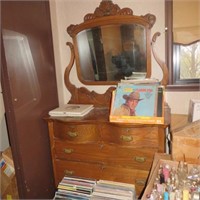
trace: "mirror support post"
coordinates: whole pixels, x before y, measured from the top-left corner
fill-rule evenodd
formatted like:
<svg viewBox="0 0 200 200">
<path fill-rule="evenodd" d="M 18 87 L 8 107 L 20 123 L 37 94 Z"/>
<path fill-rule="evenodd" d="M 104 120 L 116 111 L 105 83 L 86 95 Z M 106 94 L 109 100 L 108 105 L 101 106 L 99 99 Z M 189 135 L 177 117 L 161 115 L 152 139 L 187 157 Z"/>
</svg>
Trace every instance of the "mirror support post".
<svg viewBox="0 0 200 200">
<path fill-rule="evenodd" d="M 165 86 L 168 84 L 168 74 L 169 74 L 167 66 L 165 62 L 160 59 L 157 55 L 155 51 L 155 43 L 157 39 L 158 36 L 160 36 L 160 32 L 156 32 L 153 36 L 152 41 L 152 52 L 154 57 L 156 61 L 159 65 L 161 68 L 163 73 L 163 77 L 161 81 L 161 84 Z"/>
</svg>

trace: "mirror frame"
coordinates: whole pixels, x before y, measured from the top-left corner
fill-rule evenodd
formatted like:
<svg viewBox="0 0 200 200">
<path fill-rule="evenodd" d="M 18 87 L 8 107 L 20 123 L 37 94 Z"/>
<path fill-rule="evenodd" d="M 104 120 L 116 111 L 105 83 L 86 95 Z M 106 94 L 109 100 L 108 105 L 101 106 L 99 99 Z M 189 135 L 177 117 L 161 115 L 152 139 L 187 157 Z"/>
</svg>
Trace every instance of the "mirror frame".
<svg viewBox="0 0 200 200">
<path fill-rule="evenodd" d="M 81 23 L 76 25 L 70 25 L 67 29 L 68 34 L 72 37 L 73 43 L 73 48 L 75 56 L 76 67 L 77 71 L 78 78 L 83 84 L 88 85 L 115 85 L 121 80 L 111 81 L 92 81 L 84 80 L 82 75 L 81 72 L 81 66 L 79 54 L 78 50 L 78 46 L 76 37 L 79 32 L 96 27 L 99 27 L 107 25 L 131 24 L 135 24 L 142 25 L 144 28 L 146 32 L 146 69 L 147 75 L 146 73 L 146 78 L 150 78 L 151 76 L 151 29 L 153 26 L 156 20 L 155 16 L 151 14 L 147 14 L 143 16 L 139 16 L 133 15 L 133 11 L 129 8 L 125 8 L 121 9 L 117 4 L 113 4 L 113 2 L 109 0 L 108 1 L 104 0 L 103 0 L 93 13 L 86 14 L 84 18 L 84 22 Z"/>
</svg>

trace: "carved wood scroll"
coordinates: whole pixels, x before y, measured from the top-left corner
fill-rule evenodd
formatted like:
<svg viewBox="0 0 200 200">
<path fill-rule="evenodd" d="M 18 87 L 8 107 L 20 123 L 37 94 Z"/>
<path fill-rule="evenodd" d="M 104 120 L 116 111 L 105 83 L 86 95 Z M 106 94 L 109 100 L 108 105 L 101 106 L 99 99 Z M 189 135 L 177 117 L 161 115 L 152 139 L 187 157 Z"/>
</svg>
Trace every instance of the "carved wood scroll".
<svg viewBox="0 0 200 200">
<path fill-rule="evenodd" d="M 69 103 L 86 104 L 93 104 L 94 106 L 103 107 L 109 107 L 111 102 L 112 91 L 116 88 L 115 87 L 111 87 L 103 94 L 99 94 L 94 91 L 90 91 L 86 88 L 84 87 L 78 88 L 70 82 L 69 76 L 70 78 L 70 73 L 74 63 L 75 57 L 74 51 L 73 44 L 69 42 L 67 42 L 67 44 L 70 48 L 71 52 L 71 56 L 69 64 L 66 68 L 65 71 L 64 76 L 65 84 L 67 88 L 71 94 L 72 95 L 70 100 Z"/>
</svg>

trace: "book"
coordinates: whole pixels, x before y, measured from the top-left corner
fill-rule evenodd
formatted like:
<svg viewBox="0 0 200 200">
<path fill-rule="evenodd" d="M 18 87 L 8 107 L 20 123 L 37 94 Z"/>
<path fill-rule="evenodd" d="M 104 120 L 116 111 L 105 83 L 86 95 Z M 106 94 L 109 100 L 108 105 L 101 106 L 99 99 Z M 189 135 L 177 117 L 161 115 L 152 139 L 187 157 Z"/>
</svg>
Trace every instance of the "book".
<svg viewBox="0 0 200 200">
<path fill-rule="evenodd" d="M 158 83 L 146 84 L 134 84 L 120 83 L 112 95 L 111 107 L 110 112 L 110 117 L 109 115 L 110 122 L 129 123 L 155 124 L 164 124 L 164 87 L 157 84 Z M 128 103 L 129 100 L 137 100 L 134 107 L 130 102 Z"/>
<path fill-rule="evenodd" d="M 123 83 L 138 84 L 156 84 L 160 85 L 160 81 L 158 79 L 152 78 L 146 78 L 144 79 L 121 79 L 121 81 L 119 82 Z"/>
<path fill-rule="evenodd" d="M 96 180 L 94 179 L 80 177 L 72 176 L 64 176 L 63 178 L 58 185 L 57 190 L 55 194 L 54 199 L 66 199 L 73 200 L 71 199 L 89 200 L 93 191 L 93 189 L 96 183 Z"/>
<path fill-rule="evenodd" d="M 124 77 L 126 81 L 127 80 L 132 80 L 138 79 L 142 80 L 140 79 L 145 79 L 146 75 L 146 72 L 132 72 L 132 75 L 127 77 L 127 76 Z"/>
<path fill-rule="evenodd" d="M 94 186 L 94 190 L 91 197 L 91 200 L 94 199 L 94 200 L 98 199 L 102 199 L 117 200 L 135 200 L 136 198 L 135 189 L 135 185 L 126 183 L 112 181 L 106 180 L 98 180 L 96 185 Z"/>
<path fill-rule="evenodd" d="M 165 111 L 164 106 L 164 86 L 160 86 L 158 87 L 158 91 L 157 106 L 157 117 L 163 117 L 164 115 L 164 109 Z"/>
<path fill-rule="evenodd" d="M 70 191 L 57 189 L 59 190 L 55 192 L 54 200 L 58 199 L 62 199 L 75 200 L 89 200 L 91 196 L 92 195 L 82 194 L 80 192 Z"/>
<path fill-rule="evenodd" d="M 61 106 L 50 111 L 49 110 L 49 115 L 52 116 L 66 116 L 79 117 L 84 116 L 90 112 L 94 107 L 93 105 L 89 104 L 66 104 L 62 106 Z"/>
<path fill-rule="evenodd" d="M 135 185 L 130 183 L 118 182 L 109 180 L 105 180 L 101 179 L 97 181 L 97 184 L 103 184 L 107 186 L 109 186 L 109 185 L 123 188 L 127 188 L 131 190 L 135 191 Z"/>
<path fill-rule="evenodd" d="M 108 199 L 123 200 L 131 200 L 134 198 L 130 197 L 127 197 L 122 195 L 122 196 L 117 193 L 113 194 L 111 194 L 103 192 L 98 192 L 94 191 L 92 195 L 91 200 L 95 200 L 95 199 L 100 197 Z"/>
<path fill-rule="evenodd" d="M 80 200 L 94 200 L 101 199 L 107 200 L 105 199 L 112 200 L 135 200 L 136 198 L 135 185 L 133 184 L 118 182 L 106 180 L 98 180 L 90 178 L 86 178 L 74 176 L 64 176 L 63 178 L 58 185 L 57 190 L 55 193 L 54 200 L 59 199 Z"/>
<path fill-rule="evenodd" d="M 117 88 L 116 93 L 115 99 L 113 107 L 113 114 L 121 115 L 121 108 L 119 111 L 118 108 L 119 108 L 126 103 L 127 100 L 137 100 L 137 105 L 135 108 L 135 112 L 129 115 L 136 116 L 136 115 L 141 116 L 155 116 L 157 111 L 156 104 L 157 106 L 157 85 L 155 84 L 148 85 L 142 84 L 137 85 L 133 84 L 119 84 Z"/>
</svg>

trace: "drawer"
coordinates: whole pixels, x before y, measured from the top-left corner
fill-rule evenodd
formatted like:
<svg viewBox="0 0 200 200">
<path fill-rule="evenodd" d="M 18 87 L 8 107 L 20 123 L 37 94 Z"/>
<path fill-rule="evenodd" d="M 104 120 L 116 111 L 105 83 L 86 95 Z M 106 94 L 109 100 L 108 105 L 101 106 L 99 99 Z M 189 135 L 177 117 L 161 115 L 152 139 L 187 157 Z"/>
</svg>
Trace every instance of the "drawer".
<svg viewBox="0 0 200 200">
<path fill-rule="evenodd" d="M 54 122 L 54 137 L 64 140 L 79 142 L 93 142 L 98 141 L 100 137 L 99 136 L 97 128 L 98 127 L 94 124 L 79 124 L 73 123 L 75 124 L 69 123 L 71 124 L 56 122 Z"/>
<path fill-rule="evenodd" d="M 80 144 L 66 143 L 58 141 L 55 141 L 54 151 L 55 155 L 55 158 L 68 160 L 79 161 L 94 163 L 106 164 L 113 165 L 136 168 L 144 170 L 150 170 L 150 169 L 154 155 L 157 151 L 157 149 L 153 149 L 147 148 L 141 149 L 121 147 L 117 145 L 109 145 L 101 143 L 85 144 Z"/>
<path fill-rule="evenodd" d="M 86 163 L 82 162 L 76 162 L 68 161 L 56 160 L 55 163 L 55 182 L 56 186 L 57 186 L 59 182 L 60 182 L 64 175 L 81 176 L 79 177 L 93 178 L 97 180 L 101 179 L 121 182 L 135 184 L 136 190 L 136 196 L 140 194 L 144 188 L 147 180 L 148 175 L 148 171 L 138 170 L 129 168 L 125 168 L 107 165 L 93 164 Z"/>
<path fill-rule="evenodd" d="M 106 163 L 112 165 L 127 167 L 144 170 L 150 170 L 153 161 L 154 155 L 154 154 L 159 151 L 155 148 L 128 148 L 123 146 L 115 145 L 108 145 L 106 144 L 102 146 L 101 152 L 106 156 L 104 159 L 104 163 Z"/>
<path fill-rule="evenodd" d="M 113 125 L 102 125 L 101 128 L 101 132 L 100 130 L 101 136 L 103 141 L 109 143 L 113 143 L 128 146 L 132 146 L 136 148 L 147 148 L 151 147 L 153 148 L 157 148 L 159 144 L 158 143 L 158 127 L 149 126 L 145 127 L 121 127 Z"/>
<path fill-rule="evenodd" d="M 55 142 L 54 148 L 55 158 L 60 159 L 70 160 L 77 161 L 83 161 L 87 162 L 98 163 L 96 162 L 102 163 L 105 157 L 101 151 L 101 144 L 99 143 L 92 143 L 88 144 L 82 143 L 81 144 L 69 143 L 59 141 L 55 141 Z"/>
</svg>

